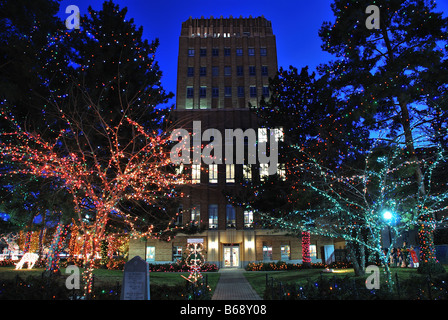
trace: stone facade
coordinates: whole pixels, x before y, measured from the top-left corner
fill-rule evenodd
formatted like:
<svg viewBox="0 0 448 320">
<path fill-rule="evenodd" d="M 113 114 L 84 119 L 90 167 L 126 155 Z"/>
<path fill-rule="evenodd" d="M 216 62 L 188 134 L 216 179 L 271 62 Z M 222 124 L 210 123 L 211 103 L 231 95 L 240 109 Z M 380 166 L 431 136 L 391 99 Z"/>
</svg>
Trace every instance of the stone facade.
<svg viewBox="0 0 448 320">
<path fill-rule="evenodd" d="M 200 121 L 202 132 L 207 129 L 219 130 L 222 136 L 224 146 L 229 142 L 224 134 L 225 129 L 254 129 L 258 132 L 258 125 L 256 115 L 248 109 L 248 104 L 256 106 L 263 96 L 268 97 L 269 78 L 275 76 L 278 68 L 277 64 L 276 41 L 271 22 L 263 17 L 251 18 L 212 18 L 190 19 L 183 22 L 179 41 L 178 74 L 176 101 L 176 109 L 173 113 L 173 118 L 178 128 L 183 128 L 192 133 L 193 121 Z M 196 225 L 202 232 L 195 234 L 178 234 L 171 242 L 133 240 L 130 245 L 130 258 L 137 254 L 144 255 L 149 262 L 156 263 L 170 262 L 186 255 L 187 238 L 203 238 L 206 261 L 216 264 L 220 267 L 241 267 L 250 262 L 284 260 L 288 262 L 302 262 L 301 239 L 282 232 L 264 229 L 257 216 L 241 207 L 229 203 L 225 195 L 229 193 L 235 195 L 241 193 L 240 182 L 246 179 L 260 179 L 260 164 L 252 164 L 244 168 L 249 170 L 250 175 L 245 177 L 242 164 L 228 165 L 229 159 L 225 159 L 225 163 L 217 164 L 216 171 L 217 175 L 212 178 L 211 167 L 203 163 L 196 170 L 196 175 L 192 166 L 185 166 L 184 171 L 192 177 L 192 183 L 184 185 L 180 190 L 185 195 L 182 199 L 178 225 Z M 316 253 L 314 260 L 319 261 L 325 253 L 320 249 L 327 245 L 335 245 L 332 240 L 312 236 L 311 241 Z"/>
</svg>

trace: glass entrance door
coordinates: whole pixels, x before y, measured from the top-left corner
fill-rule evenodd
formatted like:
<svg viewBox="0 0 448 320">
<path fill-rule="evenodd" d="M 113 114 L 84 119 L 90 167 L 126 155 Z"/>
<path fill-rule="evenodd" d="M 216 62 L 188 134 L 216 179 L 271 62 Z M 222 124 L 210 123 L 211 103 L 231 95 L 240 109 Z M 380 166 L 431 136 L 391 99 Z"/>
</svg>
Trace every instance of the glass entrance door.
<svg viewBox="0 0 448 320">
<path fill-rule="evenodd" d="M 239 245 L 232 245 L 230 246 L 224 246 L 224 267 L 239 267 Z"/>
</svg>

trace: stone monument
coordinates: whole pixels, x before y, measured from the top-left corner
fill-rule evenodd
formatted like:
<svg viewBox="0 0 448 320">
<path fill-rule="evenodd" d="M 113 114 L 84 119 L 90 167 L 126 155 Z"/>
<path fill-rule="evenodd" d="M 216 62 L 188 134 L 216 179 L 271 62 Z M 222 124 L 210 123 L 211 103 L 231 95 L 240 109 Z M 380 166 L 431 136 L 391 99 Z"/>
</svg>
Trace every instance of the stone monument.
<svg viewBox="0 0 448 320">
<path fill-rule="evenodd" d="M 121 300 L 150 300 L 149 268 L 148 263 L 138 256 L 137 255 L 125 264 L 123 278 L 121 294 Z"/>
</svg>

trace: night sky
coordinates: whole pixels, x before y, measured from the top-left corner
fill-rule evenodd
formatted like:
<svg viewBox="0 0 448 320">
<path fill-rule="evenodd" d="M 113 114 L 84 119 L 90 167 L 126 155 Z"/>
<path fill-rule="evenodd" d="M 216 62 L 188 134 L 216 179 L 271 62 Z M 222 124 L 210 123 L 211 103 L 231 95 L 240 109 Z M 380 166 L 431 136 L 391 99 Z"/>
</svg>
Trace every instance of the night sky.
<svg viewBox="0 0 448 320">
<path fill-rule="evenodd" d="M 279 67 L 288 68 L 291 64 L 299 69 L 307 65 L 314 71 L 317 65 L 329 61 L 332 57 L 321 49 L 322 42 L 318 36 L 318 31 L 324 21 L 335 21 L 330 6 L 333 0 L 303 0 L 285 1 L 259 0 L 244 1 L 238 0 L 214 1 L 192 0 L 188 1 L 114 0 L 115 3 L 128 8 L 127 19 L 133 18 L 137 27 L 142 26 L 144 31 L 143 37 L 150 41 L 159 38 L 160 45 L 156 53 L 156 58 L 163 73 L 162 84 L 167 91 L 176 93 L 178 43 L 181 27 L 181 23 L 191 17 L 196 18 L 205 17 L 250 17 L 264 16 L 272 22 L 274 35 L 276 35 L 278 60 Z M 87 14 L 89 4 L 95 10 L 100 10 L 104 1 L 94 0 L 62 0 L 60 10 L 60 15 L 65 21 L 65 8 L 69 5 L 77 5 L 80 9 L 82 15 Z M 445 17 L 448 13 L 448 0 L 437 0 L 438 11 L 443 11 Z M 174 104 L 174 98 L 169 103 Z"/>
</svg>

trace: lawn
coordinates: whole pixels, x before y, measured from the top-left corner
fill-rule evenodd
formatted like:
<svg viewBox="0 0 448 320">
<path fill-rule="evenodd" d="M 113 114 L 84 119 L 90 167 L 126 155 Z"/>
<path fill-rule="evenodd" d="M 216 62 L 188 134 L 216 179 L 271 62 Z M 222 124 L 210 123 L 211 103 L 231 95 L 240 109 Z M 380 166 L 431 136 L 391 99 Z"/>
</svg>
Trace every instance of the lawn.
<svg viewBox="0 0 448 320">
<path fill-rule="evenodd" d="M 370 274 L 360 277 L 355 277 L 354 270 L 352 269 L 342 269 L 338 270 L 334 273 L 323 272 L 323 269 L 301 269 L 303 270 L 285 271 L 248 271 L 244 273 L 245 277 L 257 293 L 262 297 L 263 297 L 266 286 L 266 274 L 269 282 L 273 277 L 277 282 L 288 283 L 305 284 L 308 280 L 315 281 L 321 277 L 326 278 L 340 277 L 341 278 L 347 277 L 367 279 Z M 413 277 L 425 277 L 427 276 L 417 274 L 417 269 L 407 268 L 392 268 L 391 271 L 394 280 L 396 272 L 400 281 L 404 281 Z M 383 272 L 383 268 L 380 268 L 380 281 L 381 285 L 385 285 L 386 276 Z M 448 266 L 444 266 L 447 271 L 448 273 Z"/>
<path fill-rule="evenodd" d="M 161 285 L 166 284 L 164 285 L 172 286 L 184 284 L 186 280 L 180 276 L 182 275 L 188 278 L 189 274 L 188 272 L 150 272 L 150 284 Z M 96 269 L 94 270 L 95 284 L 100 285 L 113 286 L 117 284 L 117 283 L 121 285 L 123 276 L 123 270 L 118 270 Z M 44 269 L 40 268 L 16 270 L 12 267 L 0 267 L 0 279 L 14 279 L 17 275 L 22 278 L 25 279 L 30 276 L 35 277 L 41 277 Z M 218 282 L 220 274 L 217 272 L 205 272 L 203 274 L 204 278 L 207 277 L 208 283 L 213 293 L 214 290 Z M 61 276 L 68 276 L 64 268 L 61 268 Z"/>
</svg>

